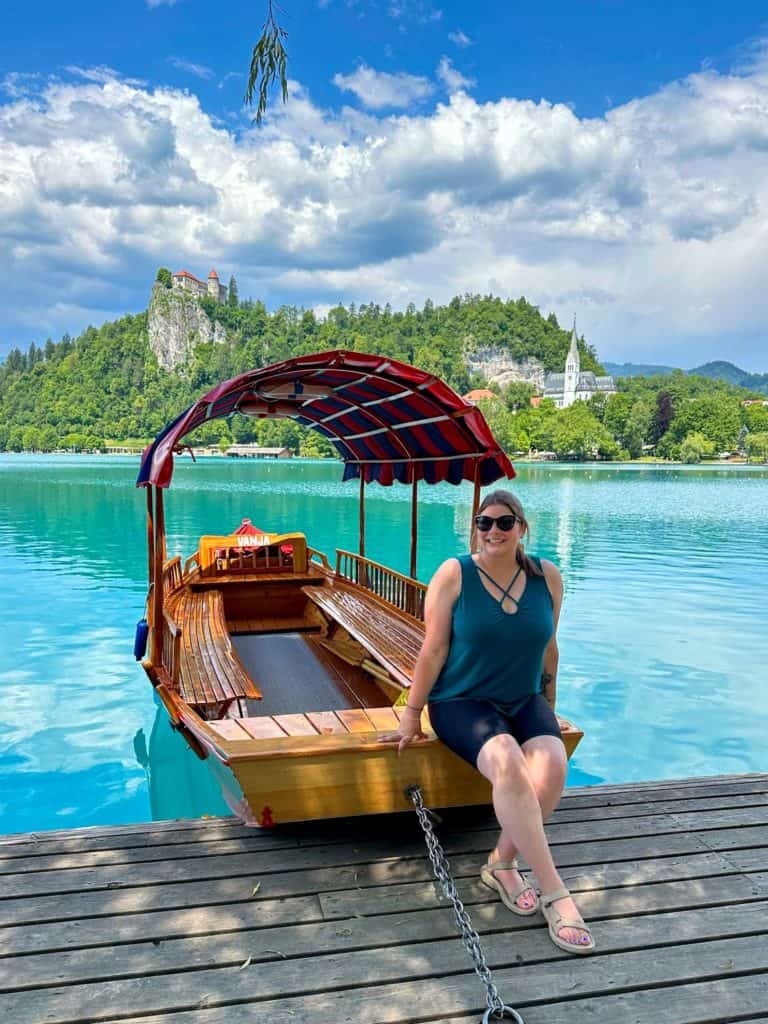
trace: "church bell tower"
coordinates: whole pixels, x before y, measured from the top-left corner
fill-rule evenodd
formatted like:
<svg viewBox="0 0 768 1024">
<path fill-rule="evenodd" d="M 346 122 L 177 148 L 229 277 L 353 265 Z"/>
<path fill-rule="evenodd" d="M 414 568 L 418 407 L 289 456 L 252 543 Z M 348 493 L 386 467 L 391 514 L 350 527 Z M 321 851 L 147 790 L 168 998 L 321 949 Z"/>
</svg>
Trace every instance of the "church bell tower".
<svg viewBox="0 0 768 1024">
<path fill-rule="evenodd" d="M 580 371 L 580 359 L 577 344 L 576 321 L 574 316 L 574 322 L 571 337 L 569 351 L 566 359 L 563 392 L 563 408 L 570 406 L 576 401 L 576 394 Z"/>
</svg>

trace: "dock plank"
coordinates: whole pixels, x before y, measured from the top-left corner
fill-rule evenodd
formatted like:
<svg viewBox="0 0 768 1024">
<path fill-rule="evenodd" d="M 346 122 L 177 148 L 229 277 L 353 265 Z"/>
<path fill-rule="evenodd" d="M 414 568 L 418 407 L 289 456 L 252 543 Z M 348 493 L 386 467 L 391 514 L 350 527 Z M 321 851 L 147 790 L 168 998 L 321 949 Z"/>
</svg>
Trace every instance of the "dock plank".
<svg viewBox="0 0 768 1024">
<path fill-rule="evenodd" d="M 135 838 L 126 836 L 100 840 L 63 840 L 59 843 L 26 843 L 0 848 L 0 874 L 130 862 L 244 852 L 257 849 L 276 849 L 293 846 L 335 845 L 343 858 L 343 846 L 349 842 L 345 835 L 318 840 L 302 829 L 261 830 L 240 828 L 236 826 L 220 827 L 211 822 L 211 828 L 203 836 L 185 829 L 175 833 L 159 833 Z M 557 812 L 550 823 L 559 825 L 574 820 L 610 820 L 621 814 L 621 808 L 608 808 L 611 813 L 601 816 L 598 808 L 587 808 L 583 811 Z M 715 801 L 714 809 L 761 806 L 747 801 L 747 797 L 738 797 L 731 801 L 721 798 Z M 644 806 L 649 814 L 672 813 L 677 804 L 657 801 Z M 271 718 L 239 720 L 245 724 L 263 722 L 272 735 L 285 735 Z M 444 846 L 450 851 L 458 848 L 453 843 L 453 833 L 450 827 L 441 831 Z M 482 835 L 493 830 L 476 827 L 460 831 L 459 840 L 470 834 Z M 702 800 L 680 801 L 683 810 L 698 810 Z M 367 825 L 364 843 L 377 856 L 371 836 L 373 830 Z M 642 809 L 633 805 L 626 817 L 643 818 Z M 308 715 L 320 732 L 325 719 L 316 715 Z M 392 851 L 389 838 L 380 840 L 379 849 Z M 411 845 L 415 851 L 421 849 L 421 838 L 415 834 Z M 400 837 L 397 849 L 404 850 L 404 839 Z M 344 729 L 330 711 L 329 716 L 336 721 L 339 730 Z M 550 827 L 550 839 L 557 841 Z"/>
<path fill-rule="evenodd" d="M 338 923 L 318 922 L 265 928 L 253 913 L 240 929 L 214 935 L 204 933 L 192 936 L 139 941 L 120 947 L 118 957 L 112 945 L 91 948 L 40 953 L 20 971 L 18 958 L 0 959 L 0 993 L 42 987 L 205 968 L 241 965 L 249 957 L 254 964 L 293 960 L 303 972 L 306 956 L 348 954 L 371 950 L 369 958 L 357 957 L 361 975 L 372 981 L 376 978 L 379 951 L 391 947 L 402 947 L 404 938 L 410 943 L 411 956 L 417 957 L 421 949 L 412 944 L 447 940 L 453 948 L 456 933 L 451 917 L 442 908 L 415 914 L 384 915 L 351 922 L 349 927 L 340 927 Z M 729 906 L 684 909 L 673 906 L 659 913 L 615 919 L 592 918 L 594 930 L 599 935 L 601 954 L 655 946 L 706 940 L 715 934 L 721 937 L 754 934 L 768 909 L 768 900 L 742 905 L 736 915 Z M 509 916 L 496 901 L 472 911 L 478 934 L 492 936 L 484 946 L 490 959 L 500 961 L 505 946 L 514 945 L 516 958 L 523 963 L 563 959 L 563 954 L 549 941 L 539 920 L 522 919 L 510 926 Z M 458 948 L 457 970 L 463 968 L 462 953 Z"/>
<path fill-rule="evenodd" d="M 288 1024 L 352 1020 L 375 1024 L 432 1021 L 466 1023 L 484 1010 L 484 993 L 455 934 L 452 917 L 436 890 L 420 834 L 412 816 L 313 824 L 265 832 L 248 830 L 228 818 L 0 837 L 0 1000 L 6 1020 L 65 1024 L 117 1021 L 151 1024 L 244 1024 L 259 1020 Z M 439 829 L 462 898 L 472 915 L 500 990 L 530 1024 L 562 1024 L 583 1017 L 598 1024 L 633 1024 L 646 1018 L 681 1024 L 768 1020 L 768 776 L 752 775 L 587 788 L 568 792 L 547 827 L 555 859 L 597 938 L 598 952 L 582 960 L 569 957 L 550 943 L 542 919 L 511 916 L 478 878 L 478 868 L 495 840 L 495 825 L 487 810 L 448 811 Z"/>
<path fill-rule="evenodd" d="M 139 1014 L 167 1014 L 199 1007 L 227 1006 L 227 1023 L 249 1019 L 240 1015 L 246 1003 L 253 1021 L 254 1007 L 271 1024 L 325 1024 L 329 1021 L 353 1020 L 365 1024 L 415 1021 L 414 1007 L 428 1007 L 428 1017 L 422 1010 L 421 1019 L 444 1019 L 445 1015 L 482 1010 L 484 1000 L 479 997 L 477 979 L 461 970 L 461 947 L 453 941 L 418 947 L 389 948 L 378 955 L 378 974 L 387 973 L 387 980 L 359 986 L 361 974 L 353 953 L 324 964 L 322 978 L 280 960 L 265 971 L 263 965 L 230 967 L 88 985 L 41 989 L 33 993 L 11 993 L 4 996 L 4 1012 L 12 1019 L 23 1019 L 21 1013 L 32 1013 L 28 1019 L 54 1024 L 72 1024 L 114 1020 L 129 1002 Z M 671 987 L 687 983 L 768 972 L 768 947 L 747 936 L 665 947 L 663 956 L 653 949 L 526 965 L 525 970 L 517 970 L 515 954 L 509 944 L 492 966 L 499 985 L 514 990 L 517 1007 L 563 999 L 592 998 L 652 987 Z M 269 988 L 270 978 L 282 986 L 275 996 Z M 763 993 L 768 996 L 768 988 L 763 977 Z M 298 988 L 284 988 L 294 982 Z"/>
<path fill-rule="evenodd" d="M 166 882 L 185 882 L 192 872 L 199 879 L 219 879 L 238 875 L 246 868 L 253 871 L 266 870 L 278 862 L 269 851 L 202 858 L 179 858 L 135 864 L 101 865 L 84 864 L 81 868 L 31 872 L 20 871 L 4 874 L 0 902 L 0 916 L 4 902 L 12 898 L 129 887 L 135 885 L 155 885 Z M 704 817 L 698 813 L 675 815 L 654 815 L 622 821 L 608 820 L 553 824 L 546 829 L 553 847 L 591 841 L 603 842 L 609 855 L 612 843 L 621 838 L 683 834 L 694 834 L 706 846 L 717 841 L 719 829 L 733 828 L 738 833 L 748 827 L 768 832 L 768 808 L 757 807 L 715 811 Z M 355 845 L 307 847 L 286 850 L 279 860 L 281 867 L 299 871 L 328 864 L 349 863 L 365 863 L 372 855 L 362 842 Z M 486 850 L 489 842 L 479 844 L 474 832 L 468 839 L 473 849 Z M 396 858 L 400 850 L 391 840 L 387 846 L 389 859 Z M 458 842 L 446 844 L 450 854 L 460 846 Z M 411 839 L 412 855 L 417 856 L 418 845 Z M 754 844 L 754 833 L 750 832 L 749 846 Z"/>
<path fill-rule="evenodd" d="M 121 886 L 77 894 L 76 900 L 68 893 L 0 900 L 0 925 L 10 926 L 78 919 L 83 916 L 103 916 L 226 904 L 250 898 L 251 887 L 247 876 L 193 879 L 167 884 Z M 357 891 L 368 887 L 429 879 L 430 874 L 424 855 L 377 860 L 363 859 L 356 864 L 338 864 L 328 867 L 314 867 L 299 871 L 281 871 L 282 852 L 277 851 L 272 869 L 251 876 L 261 881 L 261 898 L 282 898 L 310 893 L 319 894 L 353 888 Z M 576 844 L 564 848 L 558 855 L 558 863 L 564 871 L 571 866 L 627 860 L 633 863 L 648 857 L 711 852 L 695 835 L 682 833 L 668 836 Z M 483 852 L 462 859 L 451 857 L 456 878 L 466 875 L 476 879 L 478 865 L 485 857 L 488 847 Z M 737 830 L 739 843 L 760 842 L 764 847 L 768 829 Z M 732 843 L 726 842 L 726 851 L 730 855 Z"/>
</svg>

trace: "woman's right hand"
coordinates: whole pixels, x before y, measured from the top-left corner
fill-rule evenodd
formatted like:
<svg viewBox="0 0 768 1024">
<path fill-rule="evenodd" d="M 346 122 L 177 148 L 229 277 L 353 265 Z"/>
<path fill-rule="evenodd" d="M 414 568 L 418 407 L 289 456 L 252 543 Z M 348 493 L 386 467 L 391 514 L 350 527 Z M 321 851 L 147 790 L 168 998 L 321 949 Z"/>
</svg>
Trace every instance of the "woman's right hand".
<svg viewBox="0 0 768 1024">
<path fill-rule="evenodd" d="M 379 743 L 398 742 L 398 756 L 415 739 L 426 739 L 426 735 L 421 727 L 421 712 L 407 705 L 403 710 L 399 728 L 395 731 L 378 736 Z"/>
</svg>

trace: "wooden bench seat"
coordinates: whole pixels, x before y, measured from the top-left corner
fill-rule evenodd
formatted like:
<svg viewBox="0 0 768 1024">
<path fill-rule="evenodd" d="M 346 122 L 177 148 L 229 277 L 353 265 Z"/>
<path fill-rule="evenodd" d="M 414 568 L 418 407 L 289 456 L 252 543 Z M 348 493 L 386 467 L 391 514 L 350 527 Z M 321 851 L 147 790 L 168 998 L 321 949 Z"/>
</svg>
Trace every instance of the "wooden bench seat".
<svg viewBox="0 0 768 1024">
<path fill-rule="evenodd" d="M 168 604 L 169 612 L 181 630 L 179 677 L 179 694 L 187 704 L 199 707 L 216 707 L 222 715 L 233 701 L 240 698 L 260 699 L 262 695 L 245 670 L 231 644 L 221 591 L 213 589 L 198 591 L 184 588 L 171 595 Z"/>
<path fill-rule="evenodd" d="M 379 707 L 313 712 L 210 721 L 208 725 L 223 738 L 232 740 L 259 739 L 272 739 L 290 736 L 334 735 L 392 731 L 397 729 L 402 712 L 401 708 Z M 422 725 L 429 737 L 433 736 L 426 710 L 423 714 Z"/>
<path fill-rule="evenodd" d="M 423 624 L 399 612 L 361 590 L 335 580 L 330 586 L 303 588 L 303 592 L 321 609 L 328 618 L 342 627 L 370 653 L 402 686 L 410 686 L 415 665 L 424 637 Z"/>
<path fill-rule="evenodd" d="M 269 740 L 289 737 L 324 736 L 395 731 L 403 714 L 404 708 L 385 706 L 279 715 L 224 719 L 207 722 L 208 726 L 221 737 L 228 740 L 241 740 L 258 739 Z M 421 726 L 426 735 L 428 741 L 437 741 L 432 729 L 428 709 L 422 711 Z M 564 739 L 571 735 L 583 735 L 568 720 L 557 717 Z"/>
</svg>

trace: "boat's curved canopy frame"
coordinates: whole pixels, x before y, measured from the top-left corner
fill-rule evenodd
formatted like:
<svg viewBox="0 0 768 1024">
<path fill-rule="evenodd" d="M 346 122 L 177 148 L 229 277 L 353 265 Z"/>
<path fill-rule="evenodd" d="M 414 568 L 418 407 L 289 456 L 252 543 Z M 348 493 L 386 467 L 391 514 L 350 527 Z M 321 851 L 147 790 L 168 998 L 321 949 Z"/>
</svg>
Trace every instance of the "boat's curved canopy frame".
<svg viewBox="0 0 768 1024">
<path fill-rule="evenodd" d="M 170 487 L 173 470 L 173 454 L 182 440 L 203 423 L 238 412 L 264 418 L 290 418 L 323 434 L 335 447 L 344 463 L 344 480 L 356 478 L 385 485 L 394 483 L 479 481 L 480 487 L 515 474 L 511 463 L 494 438 L 480 410 L 462 400 L 448 385 L 432 374 L 392 359 L 342 349 L 298 357 L 245 373 L 215 387 L 167 426 L 144 452 L 137 486 Z"/>
</svg>

